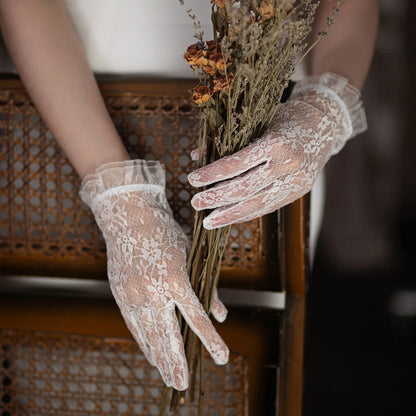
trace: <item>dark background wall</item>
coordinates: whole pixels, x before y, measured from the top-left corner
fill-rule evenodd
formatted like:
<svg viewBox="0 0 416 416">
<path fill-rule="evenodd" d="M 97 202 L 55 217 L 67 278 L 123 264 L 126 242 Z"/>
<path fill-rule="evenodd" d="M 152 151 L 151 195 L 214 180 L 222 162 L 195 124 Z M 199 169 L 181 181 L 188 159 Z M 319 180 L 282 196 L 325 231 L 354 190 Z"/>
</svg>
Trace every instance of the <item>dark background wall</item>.
<svg viewBox="0 0 416 416">
<path fill-rule="evenodd" d="M 305 415 L 378 415 L 416 415 L 416 291 L 414 259 L 416 252 L 416 119 L 416 2 L 411 0 L 381 0 L 381 25 L 373 64 L 363 94 L 369 125 L 368 131 L 350 141 L 342 152 L 327 165 L 328 190 L 325 217 L 314 270 L 310 281 L 306 359 Z"/>
<path fill-rule="evenodd" d="M 328 266 L 348 272 L 362 272 L 366 270 L 385 269 L 395 266 L 401 258 L 397 244 L 396 221 L 400 211 L 400 203 L 403 196 L 403 156 L 406 152 L 406 141 L 405 130 L 409 83 L 407 69 L 407 55 L 412 52 L 406 48 L 406 21 L 411 5 L 402 0 L 381 0 L 381 25 L 372 67 L 363 92 L 363 96 L 369 127 L 368 131 L 349 142 L 341 153 L 330 161 L 327 167 L 328 185 L 328 192 L 325 221 L 321 238 L 321 253 L 325 255 Z"/>
</svg>

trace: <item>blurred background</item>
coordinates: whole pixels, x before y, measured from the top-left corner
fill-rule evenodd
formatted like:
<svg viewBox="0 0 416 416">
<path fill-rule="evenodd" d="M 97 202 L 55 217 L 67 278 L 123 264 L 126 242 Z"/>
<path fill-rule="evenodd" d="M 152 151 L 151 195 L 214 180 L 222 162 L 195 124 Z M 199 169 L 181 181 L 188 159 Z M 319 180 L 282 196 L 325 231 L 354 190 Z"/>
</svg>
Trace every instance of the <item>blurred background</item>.
<svg viewBox="0 0 416 416">
<path fill-rule="evenodd" d="M 416 25 L 416 2 L 411 0 L 380 0 L 381 12 L 381 24 L 373 64 L 363 94 L 369 127 L 368 131 L 349 142 L 340 154 L 329 162 L 326 172 L 328 189 L 323 227 L 309 289 L 309 300 L 306 360 L 305 415 L 416 415 L 416 290 L 414 261 L 416 233 L 416 80 Z"/>
</svg>

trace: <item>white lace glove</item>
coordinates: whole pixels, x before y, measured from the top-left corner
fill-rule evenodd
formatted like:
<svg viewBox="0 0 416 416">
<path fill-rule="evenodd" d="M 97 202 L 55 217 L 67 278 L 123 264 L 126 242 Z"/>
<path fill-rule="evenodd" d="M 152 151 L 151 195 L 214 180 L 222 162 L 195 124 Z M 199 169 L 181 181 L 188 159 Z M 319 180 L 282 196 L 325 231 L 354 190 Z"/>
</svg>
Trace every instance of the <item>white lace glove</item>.
<svg viewBox="0 0 416 416">
<path fill-rule="evenodd" d="M 330 72 L 318 77 L 308 77 L 296 84 L 288 101 L 279 105 L 268 130 L 262 137 L 240 151 L 190 173 L 188 177 L 190 184 L 197 187 L 213 185 L 210 189 L 197 193 L 190 202 L 196 210 L 217 208 L 204 219 L 204 228 L 211 229 L 250 220 L 274 211 L 295 200 L 310 191 L 318 174 L 330 157 L 340 151 L 348 139 L 365 130 L 367 126 L 359 91 L 350 85 L 346 79 Z"/>
<path fill-rule="evenodd" d="M 183 345 L 175 310 L 176 306 L 191 328 L 201 340 L 217 364 L 224 364 L 228 361 L 229 349 L 216 331 L 191 287 L 186 270 L 187 237 L 173 217 L 165 195 L 165 174 L 163 166 L 157 162 L 149 162 L 138 160 L 112 163 L 101 166 L 95 174 L 86 176 L 82 183 L 80 193 L 82 199 L 92 210 L 106 242 L 108 263 L 108 276 L 112 292 L 129 329 L 150 363 L 158 368 L 166 385 L 182 390 L 188 388 L 188 369 Z M 226 310 L 217 297 L 213 313 L 219 321 L 225 320 Z"/>
</svg>

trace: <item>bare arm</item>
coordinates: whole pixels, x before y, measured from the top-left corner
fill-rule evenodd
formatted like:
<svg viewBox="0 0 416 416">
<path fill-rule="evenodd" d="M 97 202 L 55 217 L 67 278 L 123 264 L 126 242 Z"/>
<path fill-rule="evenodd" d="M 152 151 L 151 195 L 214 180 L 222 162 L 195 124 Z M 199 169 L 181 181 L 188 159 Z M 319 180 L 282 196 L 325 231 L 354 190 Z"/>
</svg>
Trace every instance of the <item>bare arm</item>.
<svg viewBox="0 0 416 416">
<path fill-rule="evenodd" d="M 326 72 L 332 72 L 345 77 L 349 79 L 350 83 L 358 89 L 362 88 L 370 66 L 379 24 L 379 9 L 378 0 L 345 0 L 341 6 L 339 12 L 335 17 L 335 25 L 328 31 L 328 36 L 320 41 L 311 53 L 310 64 L 310 74 L 319 75 Z M 325 27 L 326 18 L 332 14 L 332 8 L 337 2 L 333 0 L 321 0 L 316 17 L 312 34 L 313 38 L 317 37 L 319 32 Z"/>
<path fill-rule="evenodd" d="M 1 28 L 6 44 L 20 76 L 36 106 L 62 148 L 81 177 L 93 172 L 99 166 L 108 162 L 125 160 L 129 157 L 107 111 L 77 34 L 68 17 L 63 0 L 22 0 L 16 1 L 0 0 L 0 18 Z"/>
</svg>

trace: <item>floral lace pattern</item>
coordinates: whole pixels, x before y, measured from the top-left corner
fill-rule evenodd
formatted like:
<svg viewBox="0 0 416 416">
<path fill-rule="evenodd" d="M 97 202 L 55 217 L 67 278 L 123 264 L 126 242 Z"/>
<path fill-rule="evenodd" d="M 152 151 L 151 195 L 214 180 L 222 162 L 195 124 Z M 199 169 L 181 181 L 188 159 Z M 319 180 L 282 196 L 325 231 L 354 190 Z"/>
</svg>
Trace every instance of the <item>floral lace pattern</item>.
<svg viewBox="0 0 416 416">
<path fill-rule="evenodd" d="M 286 103 L 279 105 L 268 130 L 260 139 L 238 152 L 192 172 L 188 177 L 190 184 L 197 187 L 213 185 L 210 189 L 200 192 L 194 196 L 191 202 L 195 210 L 216 209 L 204 219 L 204 227 L 210 229 L 250 220 L 278 209 L 294 201 L 310 191 L 318 174 L 330 157 L 340 151 L 348 139 L 366 129 L 365 115 L 359 91 L 350 86 L 345 78 L 329 73 L 318 77 L 307 77 L 295 86 L 290 99 Z"/>
<path fill-rule="evenodd" d="M 158 162 L 128 161 L 107 164 L 97 170 L 96 174 L 87 176 L 82 183 L 80 194 L 82 198 L 91 208 L 106 241 L 108 264 L 108 276 L 112 292 L 129 329 L 150 363 L 158 368 L 166 385 L 182 390 L 188 388 L 188 371 L 183 344 L 175 311 L 176 306 L 191 328 L 201 340 L 217 364 L 226 364 L 229 352 L 224 342 L 216 331 L 191 287 L 186 270 L 187 237 L 174 219 L 165 195 L 164 186 L 164 169 Z M 225 320 L 226 310 L 216 296 L 213 314 L 220 321 Z"/>
</svg>

